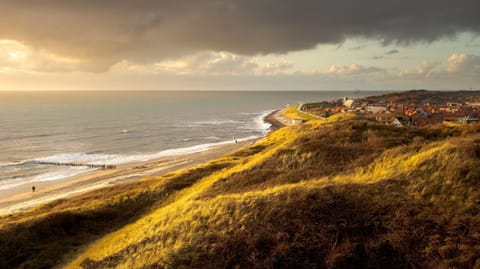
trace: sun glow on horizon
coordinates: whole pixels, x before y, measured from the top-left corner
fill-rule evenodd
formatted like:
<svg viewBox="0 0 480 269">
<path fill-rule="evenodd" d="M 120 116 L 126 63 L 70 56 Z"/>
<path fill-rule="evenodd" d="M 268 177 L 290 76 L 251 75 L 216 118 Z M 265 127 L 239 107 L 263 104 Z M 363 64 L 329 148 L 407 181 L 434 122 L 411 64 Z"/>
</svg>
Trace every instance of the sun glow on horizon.
<svg viewBox="0 0 480 269">
<path fill-rule="evenodd" d="M 8 53 L 11 60 L 14 61 L 21 61 L 26 59 L 27 58 L 27 54 L 25 52 L 21 51 L 17 51 L 13 50 L 15 51 L 11 51 Z"/>
<path fill-rule="evenodd" d="M 207 50 L 183 54 L 165 58 L 154 58 L 144 61 L 138 61 L 133 58 L 125 57 L 120 60 L 96 58 L 92 59 L 71 55 L 63 55 L 13 39 L 0 39 L 0 90 L 35 90 L 39 87 L 57 89 L 60 84 L 62 89 L 114 90 L 123 87 L 156 89 L 161 85 L 172 85 L 181 89 L 210 88 L 210 84 L 227 85 L 241 81 L 243 89 L 275 89 L 279 87 L 298 88 L 298 81 L 304 81 L 306 89 L 330 90 L 334 89 L 345 90 L 361 88 L 370 89 L 397 89 L 427 88 L 443 90 L 475 87 L 479 83 L 477 74 L 480 69 L 480 56 L 476 50 L 480 46 L 478 37 L 474 33 L 461 35 L 456 39 L 443 39 L 428 44 L 394 45 L 384 46 L 371 40 L 361 39 L 347 39 L 341 46 L 321 45 L 311 49 L 280 54 L 252 55 L 245 55 L 224 51 Z"/>
</svg>

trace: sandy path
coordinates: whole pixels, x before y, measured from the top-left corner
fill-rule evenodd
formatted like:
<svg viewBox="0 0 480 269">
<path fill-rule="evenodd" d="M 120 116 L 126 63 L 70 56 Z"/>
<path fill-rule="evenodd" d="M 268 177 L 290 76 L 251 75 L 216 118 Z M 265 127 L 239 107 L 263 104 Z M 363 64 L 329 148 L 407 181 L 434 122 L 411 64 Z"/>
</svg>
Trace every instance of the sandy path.
<svg viewBox="0 0 480 269">
<path fill-rule="evenodd" d="M 286 108 L 282 109 L 277 110 L 266 116 L 265 120 L 272 124 L 272 126 L 276 129 L 281 128 L 285 126 L 292 125 L 294 124 L 291 120 L 283 116 L 283 112 Z"/>
</svg>

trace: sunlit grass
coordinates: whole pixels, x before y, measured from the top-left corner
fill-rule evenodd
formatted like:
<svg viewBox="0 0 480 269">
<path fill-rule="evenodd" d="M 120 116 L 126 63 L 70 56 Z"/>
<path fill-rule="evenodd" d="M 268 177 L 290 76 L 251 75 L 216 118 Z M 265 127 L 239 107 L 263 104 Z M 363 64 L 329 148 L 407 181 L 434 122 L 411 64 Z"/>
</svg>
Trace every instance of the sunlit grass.
<svg viewBox="0 0 480 269">
<path fill-rule="evenodd" d="M 305 121 L 316 120 L 318 120 L 316 118 L 311 116 L 306 113 L 301 112 L 303 111 L 298 111 L 298 109 L 299 105 L 293 105 L 283 110 L 282 115 L 287 118 L 290 119 L 301 119 Z"/>
<path fill-rule="evenodd" d="M 69 222 L 59 228 L 55 223 L 64 220 L 56 216 L 60 212 L 69 216 L 79 212 L 83 216 L 91 216 L 91 221 L 76 222 L 79 227 L 89 227 L 96 220 L 112 218 L 119 223 L 100 222 L 99 237 L 89 235 L 90 230 L 77 236 L 85 236 L 80 252 L 64 256 L 66 268 L 141 268 L 150 266 L 164 268 L 287 268 L 315 266 L 337 268 L 358 254 L 358 262 L 375 262 L 370 266 L 387 267 L 381 261 L 397 260 L 398 264 L 414 264 L 418 267 L 447 266 L 454 264 L 469 265 L 479 247 L 472 243 L 480 239 L 479 219 L 480 138 L 478 126 L 439 126 L 423 129 L 396 128 L 378 124 L 349 113 L 342 113 L 323 120 L 313 120 L 305 124 L 279 129 L 255 144 L 211 162 L 165 175 L 90 193 L 20 215 L 15 215 L 5 219 L 3 228 L 40 222 L 47 229 L 56 229 L 64 232 Z M 460 224 L 468 228 L 471 233 L 462 236 L 460 232 L 445 233 L 442 229 L 455 229 Z M 68 242 L 69 234 L 57 237 L 58 242 Z M 446 242 L 461 242 L 461 252 L 457 251 L 459 245 Z M 57 249 L 47 244 L 44 248 L 51 251 Z M 122 223 L 123 213 L 129 221 Z M 40 226 L 32 224 L 33 231 Z M 44 220 L 53 217 L 55 222 Z"/>
<path fill-rule="evenodd" d="M 202 179 L 196 184 L 191 187 L 180 192 L 175 195 L 176 199 L 170 204 L 157 210 L 147 217 L 115 233 L 108 236 L 75 260 L 70 267 L 75 269 L 87 256 L 91 259 L 98 259 L 107 255 L 111 255 L 119 251 L 126 245 L 138 243 L 146 237 L 152 236 L 161 230 L 165 230 L 167 225 L 174 226 L 186 218 L 190 221 L 195 221 L 191 215 L 181 213 L 189 210 L 189 205 L 197 205 L 195 198 L 204 191 L 208 189 L 213 183 L 221 179 L 226 178 L 233 174 L 253 167 L 271 156 L 289 142 L 295 138 L 292 128 L 283 128 L 269 135 L 263 140 L 258 142 L 256 146 L 266 146 L 270 148 L 260 153 L 247 157 L 231 168 L 214 173 Z M 166 243 L 170 242 L 168 248 L 177 248 L 181 246 L 182 239 L 181 240 L 166 241 Z M 181 233 L 173 236 L 179 240 L 179 236 L 186 236 L 187 239 L 190 234 L 186 231 L 180 231 Z M 222 208 L 208 206 L 206 210 L 210 212 L 218 210 L 222 210 Z M 142 230 L 142 236 L 137 236 L 137 230 Z M 180 212 L 183 216 L 183 219 L 176 216 Z M 152 223 L 156 223 L 157 228 L 152 227 Z M 136 266 L 141 266 L 141 264 L 136 264 Z"/>
</svg>

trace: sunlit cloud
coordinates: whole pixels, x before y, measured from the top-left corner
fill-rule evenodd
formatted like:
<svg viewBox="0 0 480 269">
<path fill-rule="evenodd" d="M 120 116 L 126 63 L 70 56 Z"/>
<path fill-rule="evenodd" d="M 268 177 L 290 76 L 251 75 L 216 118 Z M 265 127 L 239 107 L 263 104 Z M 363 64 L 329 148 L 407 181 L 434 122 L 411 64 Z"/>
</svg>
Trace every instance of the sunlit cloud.
<svg viewBox="0 0 480 269">
<path fill-rule="evenodd" d="M 259 66 L 254 72 L 258 75 L 290 75 L 302 72 L 295 70 L 295 66 L 293 63 L 285 61 L 280 61 L 282 62 L 274 63 L 269 63 L 262 65 Z"/>
<path fill-rule="evenodd" d="M 404 69 L 399 72 L 398 75 L 399 78 L 414 79 L 419 79 L 426 78 L 430 77 L 433 73 L 434 69 L 440 65 L 440 62 L 433 62 L 425 60 L 424 60 L 415 67 L 416 68 L 410 69 Z"/>
<path fill-rule="evenodd" d="M 386 70 L 376 67 L 371 67 L 373 66 L 367 67 L 359 64 L 341 65 L 337 65 L 335 64 L 330 66 L 327 73 L 333 75 L 340 75 L 344 76 L 349 75 L 347 76 L 354 75 L 379 74 L 383 74 L 386 73 Z"/>
<path fill-rule="evenodd" d="M 447 71 L 453 73 L 475 73 L 480 71 L 480 56 L 462 53 L 455 53 L 450 56 L 447 61 L 448 67 L 447 66 Z"/>
<path fill-rule="evenodd" d="M 472 72 L 480 70 L 480 62 L 478 56 L 459 53 L 450 55 L 446 61 L 448 66 L 442 65 L 442 61 L 423 60 L 415 66 L 407 68 L 396 68 L 390 69 L 379 66 L 368 66 L 356 63 L 348 64 L 331 64 L 327 70 L 313 70 L 305 71 L 298 70 L 294 64 L 288 61 L 268 62 L 260 61 L 255 57 L 243 56 L 225 52 L 204 51 L 178 58 L 147 64 L 135 63 L 124 60 L 119 62 L 112 67 L 109 72 L 115 74 L 133 74 L 154 76 L 159 75 L 182 76 L 215 76 L 228 77 L 235 76 L 266 77 L 270 76 L 283 77 L 313 77 L 329 79 L 333 78 L 339 81 L 355 79 L 390 81 L 393 83 L 399 79 L 413 80 L 436 79 L 456 79 L 468 71 Z"/>
<path fill-rule="evenodd" d="M 77 70 L 86 63 L 82 60 L 56 55 L 43 50 L 37 50 L 29 47 L 19 42 L 12 40 L 0 40 L 0 64 L 2 72 L 71 72 Z"/>
<path fill-rule="evenodd" d="M 149 64 L 134 63 L 126 60 L 121 61 L 110 68 L 110 72 L 117 73 L 131 73 L 155 75 L 156 74 L 188 75 L 221 76 L 241 76 L 249 75 L 253 76 L 286 74 L 292 71 L 295 66 L 291 63 L 283 61 L 271 63 L 260 63 L 253 57 L 243 56 L 225 52 L 204 51 L 175 59 L 166 60 Z"/>
</svg>

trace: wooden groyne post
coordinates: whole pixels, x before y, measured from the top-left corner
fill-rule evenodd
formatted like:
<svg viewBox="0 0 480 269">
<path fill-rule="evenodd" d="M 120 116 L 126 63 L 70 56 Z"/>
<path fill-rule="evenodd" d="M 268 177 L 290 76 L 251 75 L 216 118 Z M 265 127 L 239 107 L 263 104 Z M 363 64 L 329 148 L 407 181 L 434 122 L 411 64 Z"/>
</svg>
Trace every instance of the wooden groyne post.
<svg viewBox="0 0 480 269">
<path fill-rule="evenodd" d="M 105 170 L 112 169 L 116 169 L 116 165 L 98 164 L 87 164 L 63 162 L 56 162 L 40 161 L 35 162 L 38 164 L 45 165 L 67 166 L 81 167 L 81 166 L 85 167 L 94 168 L 99 168 Z"/>
</svg>

